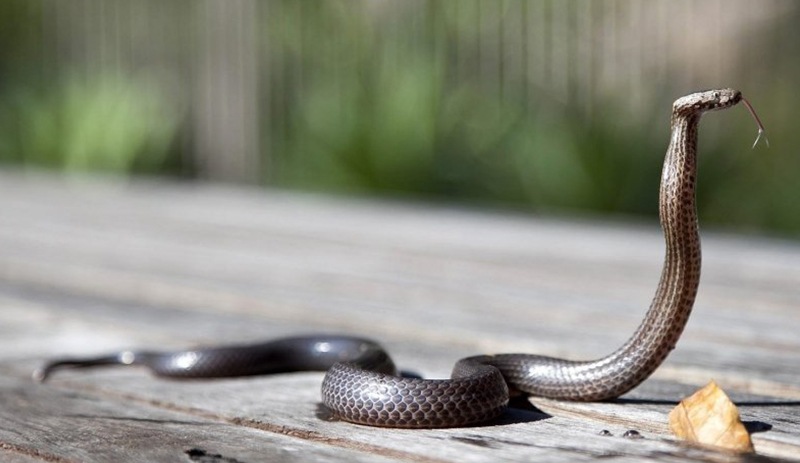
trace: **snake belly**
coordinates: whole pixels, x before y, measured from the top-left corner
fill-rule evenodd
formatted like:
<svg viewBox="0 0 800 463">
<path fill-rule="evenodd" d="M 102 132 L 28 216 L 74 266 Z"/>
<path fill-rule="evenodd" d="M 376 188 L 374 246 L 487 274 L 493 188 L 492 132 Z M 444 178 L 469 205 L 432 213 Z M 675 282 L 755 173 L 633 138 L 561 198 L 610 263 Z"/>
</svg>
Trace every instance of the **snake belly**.
<svg viewBox="0 0 800 463">
<path fill-rule="evenodd" d="M 374 341 L 346 336 L 308 336 L 287 338 L 260 344 L 201 349 L 169 353 L 149 352 L 124 352 L 91 359 L 64 359 L 50 362 L 33 375 L 42 382 L 55 370 L 115 364 L 142 365 L 151 369 L 156 375 L 173 378 L 196 378 L 250 375 L 302 370 L 327 370 L 322 386 L 322 401 L 337 417 L 350 422 L 375 426 L 421 428 L 465 426 L 489 420 L 503 413 L 507 405 L 510 389 L 533 395 L 565 400 L 598 401 L 618 397 L 640 384 L 660 365 L 678 341 L 692 310 L 700 278 L 701 256 L 695 204 L 695 191 L 698 124 L 703 113 L 735 106 L 742 100 L 741 92 L 731 89 L 719 89 L 690 94 L 675 101 L 672 108 L 671 137 L 664 162 L 660 184 L 659 215 L 665 238 L 666 250 L 661 276 L 653 300 L 642 322 L 628 341 L 608 356 L 592 361 L 575 361 L 528 354 L 505 354 L 470 357 L 457 361 L 450 379 L 430 380 L 398 376 L 394 364 L 386 352 Z"/>
</svg>

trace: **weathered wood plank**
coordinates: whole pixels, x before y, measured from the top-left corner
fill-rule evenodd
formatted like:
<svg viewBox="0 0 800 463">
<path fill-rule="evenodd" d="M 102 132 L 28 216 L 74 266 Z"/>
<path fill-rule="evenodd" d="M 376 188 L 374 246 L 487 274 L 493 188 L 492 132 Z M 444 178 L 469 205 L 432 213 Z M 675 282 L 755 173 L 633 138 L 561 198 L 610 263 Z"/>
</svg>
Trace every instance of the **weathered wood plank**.
<svg viewBox="0 0 800 463">
<path fill-rule="evenodd" d="M 666 414 L 676 401 L 713 377 L 741 404 L 744 419 L 764 428 L 753 436 L 759 454 L 800 460 L 800 427 L 795 416 L 800 409 L 800 371 L 794 367 L 799 349 L 800 247 L 795 243 L 705 234 L 704 277 L 694 316 L 675 352 L 653 378 L 617 404 L 574 404 L 532 399 L 538 410 L 516 410 L 494 425 L 452 430 L 417 431 L 383 430 L 321 420 L 317 415 L 321 374 L 312 373 L 248 379 L 190 383 L 158 380 L 138 371 L 65 372 L 50 384 L 28 390 L 26 376 L 41 359 L 64 354 L 90 354 L 125 348 L 162 346 L 166 348 L 256 340 L 304 332 L 332 331 L 371 335 L 387 346 L 401 366 L 429 377 L 446 377 L 455 359 L 480 352 L 521 351 L 585 358 L 614 349 L 631 333 L 649 301 L 659 272 L 663 243 L 657 227 L 543 219 L 398 204 L 329 199 L 276 192 L 138 182 L 122 188 L 94 181 L 76 185 L 0 173 L 0 394 L 14 399 L 18 409 L 0 409 L 0 416 L 29 416 L 0 422 L 0 450 L 22 458 L 36 458 L 14 435 L 41 432 L 49 412 L 69 431 L 71 411 L 64 403 L 81 396 L 113 416 L 124 416 L 129 405 L 143 415 L 163 413 L 210 422 L 253 448 L 260 439 L 296 439 L 313 459 L 347 461 L 377 454 L 389 458 L 435 461 L 558 460 L 584 461 L 610 457 L 623 462 L 656 456 L 663 461 L 725 461 L 724 456 L 674 443 L 666 430 Z M 51 454 L 47 442 L 30 447 L 53 457 L 82 460 L 96 443 L 75 443 L 69 432 L 50 429 L 67 449 Z M 238 454 L 221 444 L 212 452 L 252 461 L 248 445 Z M 629 428 L 639 429 L 647 438 L 633 441 L 619 436 Z M 174 456 L 180 446 L 173 445 L 167 454 L 150 453 L 153 460 Z M 18 408 L 34 397 L 44 405 Z M 141 420 L 132 434 L 150 429 Z M 598 435 L 601 429 L 613 431 L 614 439 Z"/>
<path fill-rule="evenodd" d="M 88 394 L 88 401 L 102 403 L 103 411 L 83 413 L 78 418 L 103 417 L 115 411 L 114 403 L 125 403 L 125 409 L 150 407 L 200 418 L 212 417 L 217 420 L 256 430 L 266 431 L 266 435 L 287 435 L 314 442 L 320 441 L 334 446 L 371 452 L 381 455 L 425 461 L 486 461 L 536 457 L 546 459 L 568 458 L 572 461 L 590 461 L 600 457 L 616 455 L 620 461 L 635 461 L 653 455 L 663 455 L 665 461 L 693 461 L 713 457 L 715 453 L 686 448 L 666 440 L 663 429 L 643 429 L 635 411 L 621 407 L 622 415 L 594 413 L 589 420 L 585 414 L 569 413 L 549 415 L 534 411 L 515 410 L 499 421 L 488 426 L 458 429 L 410 431 L 355 427 L 349 423 L 321 421 L 317 416 L 318 395 L 321 373 L 278 375 L 272 378 L 192 382 L 153 380 L 144 381 L 134 372 L 103 372 L 82 376 L 66 375 L 48 387 L 34 388 L 35 393 L 57 391 L 64 396 Z M 634 440 L 622 438 L 622 433 L 631 428 L 640 429 L 644 439 Z M 76 411 L 61 411 L 60 427 L 75 417 Z M 4 423 L 0 428 L 26 429 L 23 422 Z M 124 442 L 125 436 L 137 430 L 122 429 L 115 439 Z M 71 444 L 76 438 L 70 434 L 58 445 Z M 609 429 L 615 434 L 611 437 L 600 436 L 602 429 Z M 26 416 L 36 419 L 38 415 L 27 409 Z M 80 403 L 73 406 L 77 411 L 87 406 Z M 167 442 L 163 445 L 174 449 L 175 443 Z M 45 403 L 57 402 L 52 395 Z M 29 404 L 16 397 L 15 403 Z M 60 434 L 53 428 L 48 434 Z M 180 423 L 188 424 L 185 415 Z M 230 439 L 243 439 L 232 434 Z M 17 417 L 20 410 L 11 410 Z M 107 455 L 116 459 L 120 455 Z"/>
<path fill-rule="evenodd" d="M 430 339 L 475 347 L 483 351 L 522 350 L 582 356 L 613 348 L 631 331 L 646 306 L 660 265 L 661 239 L 656 229 L 642 230 L 567 224 L 429 210 L 379 210 L 370 205 L 354 206 L 285 197 L 275 200 L 228 192 L 228 202 L 208 193 L 187 199 L 179 189 L 168 204 L 186 201 L 186 210 L 177 219 L 170 215 L 176 205 L 146 221 L 135 217 L 147 213 L 134 207 L 152 192 L 144 188 L 123 208 L 113 196 L 96 208 L 68 212 L 58 227 L 37 238 L 36 223 L 20 223 L 6 249 L 16 249 L 21 259 L 4 252 L 6 280 L 14 277 L 37 284 L 61 285 L 70 290 L 129 300 L 181 305 L 192 310 L 230 310 L 236 312 L 269 312 L 269 318 L 299 321 L 317 320 L 320 314 L 337 313 L 323 322 L 330 327 L 387 336 Z M 793 308 L 800 296 L 796 287 L 798 247 L 793 245 L 778 246 L 768 242 L 718 240 L 706 239 L 706 270 L 695 316 L 673 358 L 702 361 L 710 339 L 718 339 L 730 348 L 745 347 L 748 355 L 728 355 L 757 365 L 786 364 L 785 355 L 798 346 L 794 330 L 800 326 L 800 317 Z M 201 220 L 220 211 L 228 215 L 229 227 L 203 227 Z M 29 211 L 64 196 L 59 191 L 22 209 Z M 501 336 L 469 341 L 475 326 Z M 341 238 L 331 238 L 331 227 L 318 225 L 331 217 L 341 231 Z M 393 242 L 385 238 L 404 223 L 409 233 Z M 248 230 L 247 217 L 272 216 L 254 229 Z M 55 204 L 56 214 L 42 210 L 39 215 L 53 219 L 63 204 Z M 287 220 L 298 231 L 295 237 L 285 230 Z M 736 272 L 737 261 L 747 261 L 746 271 Z M 218 208 L 196 210 L 206 200 Z M 573 345 L 563 341 L 571 336 L 583 341 Z M 476 230 L 474 243 L 463 230 Z M 624 247 L 613 239 L 624 233 Z M 100 216 L 107 222 L 101 229 L 96 226 Z M 763 338 L 766 327 L 770 332 L 769 341 Z"/>
<path fill-rule="evenodd" d="M 266 433 L 253 428 L 231 424 L 216 418 L 210 412 L 207 417 L 200 413 L 182 413 L 160 403 L 149 404 L 122 396 L 115 398 L 108 396 L 99 397 L 79 389 L 74 391 L 47 387 L 31 387 L 29 383 L 0 378 L 0 388 L 3 392 L 3 406 L 0 412 L 0 446 L 16 456 L 60 462 L 85 461 L 199 461 L 194 457 L 220 455 L 219 459 L 206 461 L 244 462 L 249 461 L 329 461 L 333 459 L 345 461 L 392 461 L 409 455 L 396 451 L 394 456 L 321 443 L 280 433 Z"/>
<path fill-rule="evenodd" d="M 8 448 L 0 446 L 0 461 L 8 463 L 40 463 L 46 460 L 42 457 L 38 457 L 24 453 L 24 451 L 19 451 L 12 446 L 8 446 Z"/>
</svg>

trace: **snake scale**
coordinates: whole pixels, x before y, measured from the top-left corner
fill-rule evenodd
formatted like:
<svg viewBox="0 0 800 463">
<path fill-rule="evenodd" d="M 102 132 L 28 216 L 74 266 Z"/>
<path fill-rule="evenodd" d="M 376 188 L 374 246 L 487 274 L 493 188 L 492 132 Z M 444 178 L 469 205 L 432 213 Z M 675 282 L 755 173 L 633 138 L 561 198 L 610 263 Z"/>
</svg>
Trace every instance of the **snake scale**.
<svg viewBox="0 0 800 463">
<path fill-rule="evenodd" d="M 743 100 L 759 126 L 759 138 L 764 131 L 760 121 L 740 92 L 732 89 L 718 89 L 696 93 L 677 99 L 672 106 L 670 143 L 667 150 L 660 182 L 659 213 L 666 244 L 664 264 L 654 298 L 642 322 L 627 342 L 608 356 L 592 361 L 575 361 L 528 354 L 483 355 L 458 360 L 450 379 L 434 380 L 400 377 L 389 355 L 372 340 L 343 336 L 307 336 L 286 338 L 259 344 L 207 348 L 177 352 L 125 352 L 89 359 L 64 359 L 52 361 L 34 373 L 34 378 L 43 382 L 54 370 L 116 364 L 147 366 L 158 376 L 176 378 L 200 378 L 254 375 L 288 371 L 327 370 L 322 386 L 322 402 L 339 418 L 359 424 L 390 427 L 419 428 L 464 426 L 487 421 L 501 414 L 507 406 L 510 389 L 532 395 L 575 401 L 598 401 L 616 398 L 640 384 L 659 366 L 676 344 L 689 318 L 696 296 L 700 277 L 701 253 L 695 202 L 695 195 L 698 123 L 704 112 L 729 108 Z"/>
</svg>

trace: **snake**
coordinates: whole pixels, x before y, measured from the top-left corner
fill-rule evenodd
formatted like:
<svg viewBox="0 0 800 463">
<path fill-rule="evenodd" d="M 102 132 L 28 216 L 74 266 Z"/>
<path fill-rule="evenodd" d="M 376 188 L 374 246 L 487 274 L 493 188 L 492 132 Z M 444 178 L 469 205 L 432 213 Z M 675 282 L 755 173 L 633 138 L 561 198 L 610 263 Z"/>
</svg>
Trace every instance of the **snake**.
<svg viewBox="0 0 800 463">
<path fill-rule="evenodd" d="M 94 358 L 52 360 L 34 372 L 34 379 L 44 382 L 55 370 L 117 364 L 145 366 L 158 376 L 169 378 L 206 378 L 259 375 L 294 371 L 317 370 L 326 372 L 321 388 L 322 403 L 338 418 L 354 423 L 374 426 L 408 428 L 432 428 L 466 426 L 487 422 L 501 415 L 508 406 L 510 393 L 519 393 L 559 400 L 582 401 L 603 401 L 617 398 L 639 385 L 659 367 L 678 342 L 692 311 L 700 280 L 701 250 L 695 199 L 698 128 L 700 118 L 705 112 L 730 108 L 743 101 L 758 124 L 760 137 L 765 131 L 753 109 L 738 90 L 726 88 L 694 93 L 674 100 L 670 122 L 671 136 L 664 161 L 659 191 L 659 217 L 665 240 L 665 256 L 657 289 L 643 320 L 630 338 L 617 350 L 597 360 L 579 361 L 529 354 L 478 355 L 461 359 L 455 364 L 450 379 L 425 379 L 399 375 L 395 364 L 382 346 L 370 339 L 338 335 L 313 335 L 289 337 L 257 344 L 210 347 L 173 352 L 127 351 Z"/>
</svg>

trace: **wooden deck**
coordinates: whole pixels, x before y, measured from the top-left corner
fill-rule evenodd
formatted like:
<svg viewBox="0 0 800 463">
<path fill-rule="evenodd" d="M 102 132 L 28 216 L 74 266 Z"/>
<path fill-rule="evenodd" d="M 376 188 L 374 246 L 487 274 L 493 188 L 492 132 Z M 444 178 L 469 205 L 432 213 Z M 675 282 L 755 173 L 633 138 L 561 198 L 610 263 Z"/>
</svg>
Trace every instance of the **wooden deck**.
<svg viewBox="0 0 800 463">
<path fill-rule="evenodd" d="M 667 430 L 667 414 L 677 401 L 714 378 L 738 405 L 760 456 L 800 461 L 800 245 L 796 243 L 704 233 L 704 275 L 694 314 L 676 350 L 650 380 L 624 398 L 611 403 L 576 404 L 531 398 L 531 406 L 511 410 L 502 420 L 484 426 L 439 430 L 387 430 L 326 420 L 318 407 L 322 373 L 300 373 L 241 379 L 185 382 L 156 379 L 142 370 L 121 368 L 61 373 L 43 386 L 31 382 L 30 372 L 48 357 L 90 355 L 137 347 L 172 349 L 266 339 L 299 333 L 330 332 L 367 335 L 383 342 L 401 367 L 428 377 L 446 377 L 456 359 L 472 354 L 519 351 L 588 359 L 612 351 L 632 333 L 650 300 L 659 274 L 664 245 L 656 222 L 641 224 L 569 221 L 393 203 L 337 199 L 273 191 L 163 182 L 57 181 L 53 177 L 0 173 L 0 461 L 22 462 L 125 461 L 223 462 L 294 461 L 365 461 L 484 462 L 493 461 L 739 461 L 736 457 L 675 442 Z M 641 432 L 641 440 L 622 437 L 630 428 Z"/>
</svg>

